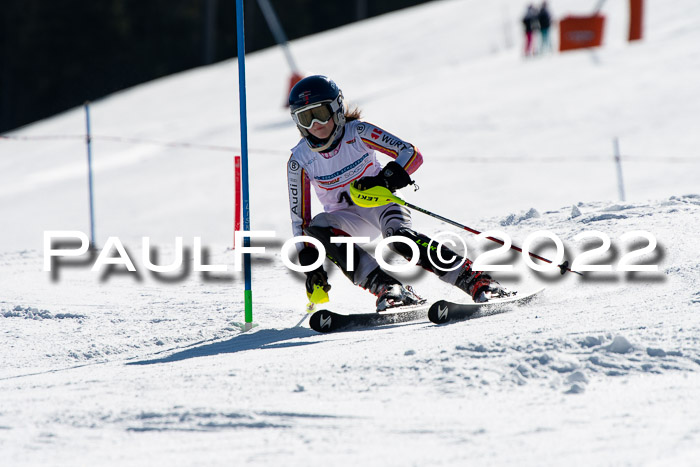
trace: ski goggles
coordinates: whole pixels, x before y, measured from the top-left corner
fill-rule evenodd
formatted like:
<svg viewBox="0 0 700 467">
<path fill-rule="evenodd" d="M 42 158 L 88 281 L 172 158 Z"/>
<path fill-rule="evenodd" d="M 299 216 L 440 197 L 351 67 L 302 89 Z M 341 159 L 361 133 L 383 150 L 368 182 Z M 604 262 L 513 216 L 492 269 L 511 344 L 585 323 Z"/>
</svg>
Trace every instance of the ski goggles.
<svg viewBox="0 0 700 467">
<path fill-rule="evenodd" d="M 296 124 L 306 129 L 310 129 L 314 123 L 318 123 L 322 125 L 326 124 L 332 118 L 334 111 L 331 102 L 323 102 L 304 107 L 292 113 L 292 117 Z"/>
</svg>

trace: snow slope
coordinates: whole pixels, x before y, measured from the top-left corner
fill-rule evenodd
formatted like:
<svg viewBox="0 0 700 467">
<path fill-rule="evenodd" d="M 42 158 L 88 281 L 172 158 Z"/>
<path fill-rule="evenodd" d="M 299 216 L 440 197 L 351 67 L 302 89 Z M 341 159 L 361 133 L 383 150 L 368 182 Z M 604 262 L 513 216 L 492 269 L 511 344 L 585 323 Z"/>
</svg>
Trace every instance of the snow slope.
<svg viewBox="0 0 700 467">
<path fill-rule="evenodd" d="M 255 330 L 242 334 L 234 324 L 243 320 L 242 279 L 236 272 L 203 274 L 186 267 L 182 272 L 155 276 L 143 267 L 141 237 L 150 236 L 163 264 L 174 256 L 174 238 L 181 235 L 189 248 L 199 235 L 213 264 L 232 265 L 232 153 L 239 146 L 236 62 L 231 61 L 161 79 L 92 103 L 98 246 L 118 235 L 135 261 L 139 274 L 91 272 L 88 264 L 61 267 L 55 275 L 42 271 L 44 230 L 88 230 L 83 109 L 77 109 L 27 127 L 0 141 L 0 391 L 0 452 L 6 465 L 357 465 L 562 465 L 692 465 L 700 452 L 700 407 L 696 396 L 700 378 L 700 257 L 696 241 L 700 213 L 697 97 L 700 93 L 700 8 L 695 1 L 647 1 L 645 41 L 625 44 L 626 2 L 606 2 L 607 36 L 603 49 L 521 59 L 518 18 L 527 2 L 496 3 L 466 0 L 434 2 L 293 42 L 291 48 L 303 69 L 331 75 L 371 121 L 417 144 L 426 160 L 416 177 L 421 190 L 401 194 L 408 200 L 480 230 L 504 229 L 519 246 L 533 231 L 550 230 L 563 240 L 571 258 L 598 245 L 573 238 L 594 229 L 612 238 L 612 251 L 595 259 L 616 266 L 623 254 L 646 244 L 620 237 L 641 229 L 654 235 L 659 245 L 640 262 L 660 265 L 656 273 L 591 273 L 585 278 L 534 273 L 513 255 L 514 272 L 499 276 L 506 286 L 526 291 L 546 285 L 544 296 L 531 306 L 438 328 L 426 321 L 323 336 L 305 326 L 303 280 L 281 264 L 279 246 L 290 236 L 284 166 L 297 134 L 282 104 L 287 76 L 282 53 L 274 48 L 247 57 L 252 228 L 278 232 L 254 262 Z M 374 300 L 330 268 L 332 308 L 346 312 L 371 310 Z M 429 299 L 461 299 L 460 293 L 417 270 L 401 275 Z M 618 201 L 612 140 L 619 137 L 627 201 Z M 429 234 L 456 230 L 416 212 L 415 228 Z M 564 0 L 550 2 L 554 14 L 588 13 L 593 6 Z M 466 237 L 471 256 L 484 248 L 471 237 Z M 190 147 L 165 146 L 163 142 L 191 143 Z"/>
</svg>

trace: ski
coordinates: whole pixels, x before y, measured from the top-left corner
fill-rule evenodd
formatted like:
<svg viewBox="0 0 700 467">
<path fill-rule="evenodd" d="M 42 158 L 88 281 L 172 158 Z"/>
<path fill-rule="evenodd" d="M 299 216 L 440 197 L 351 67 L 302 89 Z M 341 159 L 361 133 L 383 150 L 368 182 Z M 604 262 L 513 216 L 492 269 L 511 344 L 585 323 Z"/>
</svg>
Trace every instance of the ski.
<svg viewBox="0 0 700 467">
<path fill-rule="evenodd" d="M 311 315 L 309 322 L 310 327 L 315 331 L 323 333 L 393 324 L 401 323 L 425 318 L 428 308 L 428 304 L 420 304 L 403 307 L 398 307 L 389 311 L 357 314 L 343 314 L 337 313 L 327 310 L 321 310 L 317 311 Z"/>
<path fill-rule="evenodd" d="M 457 303 L 441 300 L 434 303 L 430 306 L 428 313 L 428 317 L 430 321 L 436 324 L 441 324 L 453 321 L 457 321 L 469 319 L 476 313 L 480 311 L 494 312 L 509 308 L 515 305 L 522 305 L 529 302 L 545 289 L 541 289 L 526 295 L 518 295 L 502 299 L 496 299 L 482 303 L 471 303 L 465 304 L 461 303 Z"/>
</svg>

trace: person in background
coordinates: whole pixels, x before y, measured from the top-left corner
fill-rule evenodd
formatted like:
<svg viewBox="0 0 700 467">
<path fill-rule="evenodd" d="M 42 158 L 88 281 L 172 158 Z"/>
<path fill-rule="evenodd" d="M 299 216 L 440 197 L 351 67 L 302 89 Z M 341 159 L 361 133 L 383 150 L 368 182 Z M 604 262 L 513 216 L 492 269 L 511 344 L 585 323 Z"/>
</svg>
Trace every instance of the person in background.
<svg viewBox="0 0 700 467">
<path fill-rule="evenodd" d="M 533 38 L 533 33 L 538 27 L 538 12 L 533 4 L 529 4 L 526 11 L 525 15 L 522 20 L 525 33 L 525 46 L 524 53 L 526 57 L 535 55 L 535 48 Z"/>
<path fill-rule="evenodd" d="M 510 294 L 487 274 L 471 269 L 472 262 L 457 255 L 442 244 L 432 245 L 430 237 L 413 230 L 410 213 L 406 208 L 394 203 L 370 208 L 360 207 L 351 202 L 350 185 L 362 191 L 379 186 L 394 191 L 414 183 L 410 176 L 423 164 L 422 155 L 415 146 L 375 125 L 362 120 L 359 109 L 346 109 L 342 93 L 334 81 L 321 74 L 303 78 L 291 89 L 288 102 L 292 118 L 302 137 L 293 149 L 288 164 L 288 187 L 293 236 L 306 235 L 318 240 L 325 248 L 327 257 L 356 285 L 375 295 L 377 311 L 424 302 L 413 290 L 381 269 L 374 257 L 356 244 L 352 246 L 352 260 L 345 245 L 333 241 L 333 237 L 384 237 L 399 236 L 418 246 L 420 266 L 470 295 L 476 303 Z M 311 295 L 317 286 L 327 292 L 330 288 L 327 274 L 322 265 L 306 274 L 306 292 Z M 319 259 L 319 252 L 312 244 L 298 243 L 297 249 L 300 266 L 310 266 Z M 390 248 L 409 260 L 413 255 L 410 245 L 394 241 Z M 311 186 L 323 206 L 323 212 L 311 217 Z M 388 155 L 392 160 L 382 167 L 378 162 L 376 152 Z"/>
<path fill-rule="evenodd" d="M 540 44 L 539 53 L 545 53 L 545 51 L 552 51 L 551 39 L 550 41 L 549 31 L 551 24 L 551 15 L 548 9 L 547 1 L 543 1 L 537 15 L 537 20 L 539 25 L 539 29 L 541 38 Z"/>
</svg>

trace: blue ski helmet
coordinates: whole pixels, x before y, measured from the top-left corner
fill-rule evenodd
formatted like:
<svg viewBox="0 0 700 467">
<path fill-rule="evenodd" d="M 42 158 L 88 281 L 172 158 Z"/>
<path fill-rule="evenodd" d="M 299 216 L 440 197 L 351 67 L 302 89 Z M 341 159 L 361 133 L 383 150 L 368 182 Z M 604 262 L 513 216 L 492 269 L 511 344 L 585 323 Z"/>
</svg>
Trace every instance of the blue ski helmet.
<svg viewBox="0 0 700 467">
<path fill-rule="evenodd" d="M 342 135 L 346 120 L 342 92 L 335 83 L 326 76 L 318 75 L 312 75 L 301 80 L 291 89 L 288 102 L 292 118 L 312 151 L 323 152 L 334 146 Z M 334 132 L 325 141 L 315 137 L 308 131 L 315 121 L 322 124 L 327 123 L 332 118 L 335 124 Z"/>
</svg>

